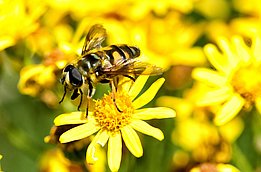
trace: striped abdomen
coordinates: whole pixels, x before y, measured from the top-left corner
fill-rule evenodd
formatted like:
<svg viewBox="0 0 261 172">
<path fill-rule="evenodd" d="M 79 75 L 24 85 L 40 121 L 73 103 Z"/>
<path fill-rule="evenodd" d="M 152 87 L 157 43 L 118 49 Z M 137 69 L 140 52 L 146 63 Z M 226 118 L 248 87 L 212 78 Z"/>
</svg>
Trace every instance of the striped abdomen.
<svg viewBox="0 0 261 172">
<path fill-rule="evenodd" d="M 135 58 L 139 56 L 140 55 L 140 51 L 137 47 L 125 45 L 126 44 L 121 44 L 123 45 L 112 45 L 108 47 L 105 48 L 107 49 L 104 49 L 106 56 L 112 65 L 113 64 L 117 64 L 118 61 L 126 60 L 130 58 Z"/>
</svg>

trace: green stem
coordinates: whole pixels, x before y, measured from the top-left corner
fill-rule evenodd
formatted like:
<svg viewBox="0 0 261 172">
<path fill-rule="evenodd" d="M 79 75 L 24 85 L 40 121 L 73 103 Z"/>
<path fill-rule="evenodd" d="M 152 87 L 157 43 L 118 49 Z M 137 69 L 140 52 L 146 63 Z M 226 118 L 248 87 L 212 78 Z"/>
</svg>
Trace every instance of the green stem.
<svg viewBox="0 0 261 172">
<path fill-rule="evenodd" d="M 233 162 L 235 163 L 236 167 L 237 167 L 241 170 L 239 171 L 247 171 L 245 172 L 250 171 L 248 172 L 252 171 L 253 171 L 253 170 L 248 160 L 243 153 L 237 144 L 236 143 L 232 145 L 233 149 Z"/>
</svg>

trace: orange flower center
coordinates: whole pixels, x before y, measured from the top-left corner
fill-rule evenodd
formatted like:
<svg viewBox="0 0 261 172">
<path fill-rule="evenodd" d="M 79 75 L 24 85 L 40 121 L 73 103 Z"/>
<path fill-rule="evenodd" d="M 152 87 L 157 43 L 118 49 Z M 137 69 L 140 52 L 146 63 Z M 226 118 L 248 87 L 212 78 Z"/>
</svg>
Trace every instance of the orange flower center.
<svg viewBox="0 0 261 172">
<path fill-rule="evenodd" d="M 95 107 L 94 116 L 96 120 L 99 124 L 101 128 L 101 129 L 106 130 L 110 132 L 117 132 L 123 127 L 129 124 L 135 109 L 133 108 L 131 99 L 130 98 L 127 94 L 121 93 L 114 93 L 115 98 L 115 102 L 114 103 L 113 97 L 113 93 L 108 94 L 110 95 L 105 95 L 101 100 L 97 100 L 96 103 Z"/>
<path fill-rule="evenodd" d="M 261 74 L 260 76 L 261 70 L 261 66 L 256 66 L 250 65 L 243 68 L 241 68 L 237 71 L 235 73 L 232 79 L 232 84 L 236 92 L 238 92 L 246 101 L 245 108 L 249 108 L 254 102 L 257 97 L 261 96 Z"/>
</svg>

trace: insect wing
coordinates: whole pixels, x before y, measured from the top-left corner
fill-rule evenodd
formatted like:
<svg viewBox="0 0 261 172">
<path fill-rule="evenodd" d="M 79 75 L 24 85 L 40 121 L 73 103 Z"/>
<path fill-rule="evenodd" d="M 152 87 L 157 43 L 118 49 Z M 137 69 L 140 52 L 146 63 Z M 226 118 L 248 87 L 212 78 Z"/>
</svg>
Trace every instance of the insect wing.
<svg viewBox="0 0 261 172">
<path fill-rule="evenodd" d="M 94 24 L 90 29 L 85 39 L 85 41 L 83 46 L 81 55 L 83 55 L 87 53 L 89 51 L 93 49 L 101 47 L 102 42 L 106 39 L 107 35 L 106 30 L 103 26 L 99 24 Z"/>
<path fill-rule="evenodd" d="M 134 58 L 135 59 L 122 60 L 118 62 L 114 65 L 108 68 L 103 69 L 104 73 L 108 74 L 109 75 L 128 75 L 132 74 L 137 75 L 159 75 L 163 73 L 163 69 L 161 68 L 146 62 L 143 62 Z"/>
</svg>

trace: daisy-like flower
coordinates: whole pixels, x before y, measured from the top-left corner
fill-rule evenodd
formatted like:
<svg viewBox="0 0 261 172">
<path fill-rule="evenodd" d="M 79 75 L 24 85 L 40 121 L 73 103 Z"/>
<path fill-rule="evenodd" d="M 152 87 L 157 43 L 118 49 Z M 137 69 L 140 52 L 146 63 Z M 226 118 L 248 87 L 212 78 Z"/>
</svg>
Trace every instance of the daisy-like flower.
<svg viewBox="0 0 261 172">
<path fill-rule="evenodd" d="M 128 82 L 124 82 L 117 87 L 117 92 L 114 93 L 117 107 L 116 107 L 112 97 L 112 93 L 104 96 L 101 100 L 97 100 L 95 106 L 94 111 L 89 111 L 87 120 L 85 117 L 85 112 L 74 112 L 60 115 L 53 121 L 57 126 L 69 124 L 82 124 L 69 130 L 62 134 L 59 139 L 61 143 L 65 143 L 85 138 L 90 136 L 95 133 L 96 134 L 87 150 L 86 157 L 87 163 L 92 164 L 98 159 L 95 157 L 97 146 L 104 146 L 108 141 L 108 147 L 107 156 L 109 168 L 113 171 L 118 171 L 122 156 L 122 140 L 124 141 L 126 146 L 135 157 L 141 157 L 143 154 L 143 149 L 138 135 L 136 131 L 149 135 L 159 140 L 163 140 L 164 136 L 161 130 L 150 125 L 143 120 L 170 118 L 175 117 L 175 111 L 169 108 L 164 107 L 148 108 L 139 109 L 148 103 L 153 99 L 157 92 L 164 82 L 164 78 L 160 78 L 149 87 L 141 96 L 137 97 L 149 76 L 139 76 L 133 85 Z M 116 108 L 118 107 L 121 112 Z"/>
<path fill-rule="evenodd" d="M 192 74 L 195 79 L 207 85 L 209 89 L 205 93 L 197 102 L 199 106 L 206 106 L 219 105 L 214 121 L 218 126 L 226 123 L 232 119 L 243 109 L 250 109 L 254 104 L 260 113 L 261 111 L 261 78 L 260 74 L 261 70 L 261 60 L 260 56 L 261 42 L 261 38 L 258 36 L 252 39 L 252 43 L 250 47 L 245 43 L 242 37 L 238 36 L 233 36 L 230 41 L 224 38 L 220 38 L 217 43 L 223 53 L 220 53 L 215 45 L 209 44 L 204 47 L 204 50 L 210 62 L 216 70 L 204 68 L 195 68 Z"/>
</svg>

